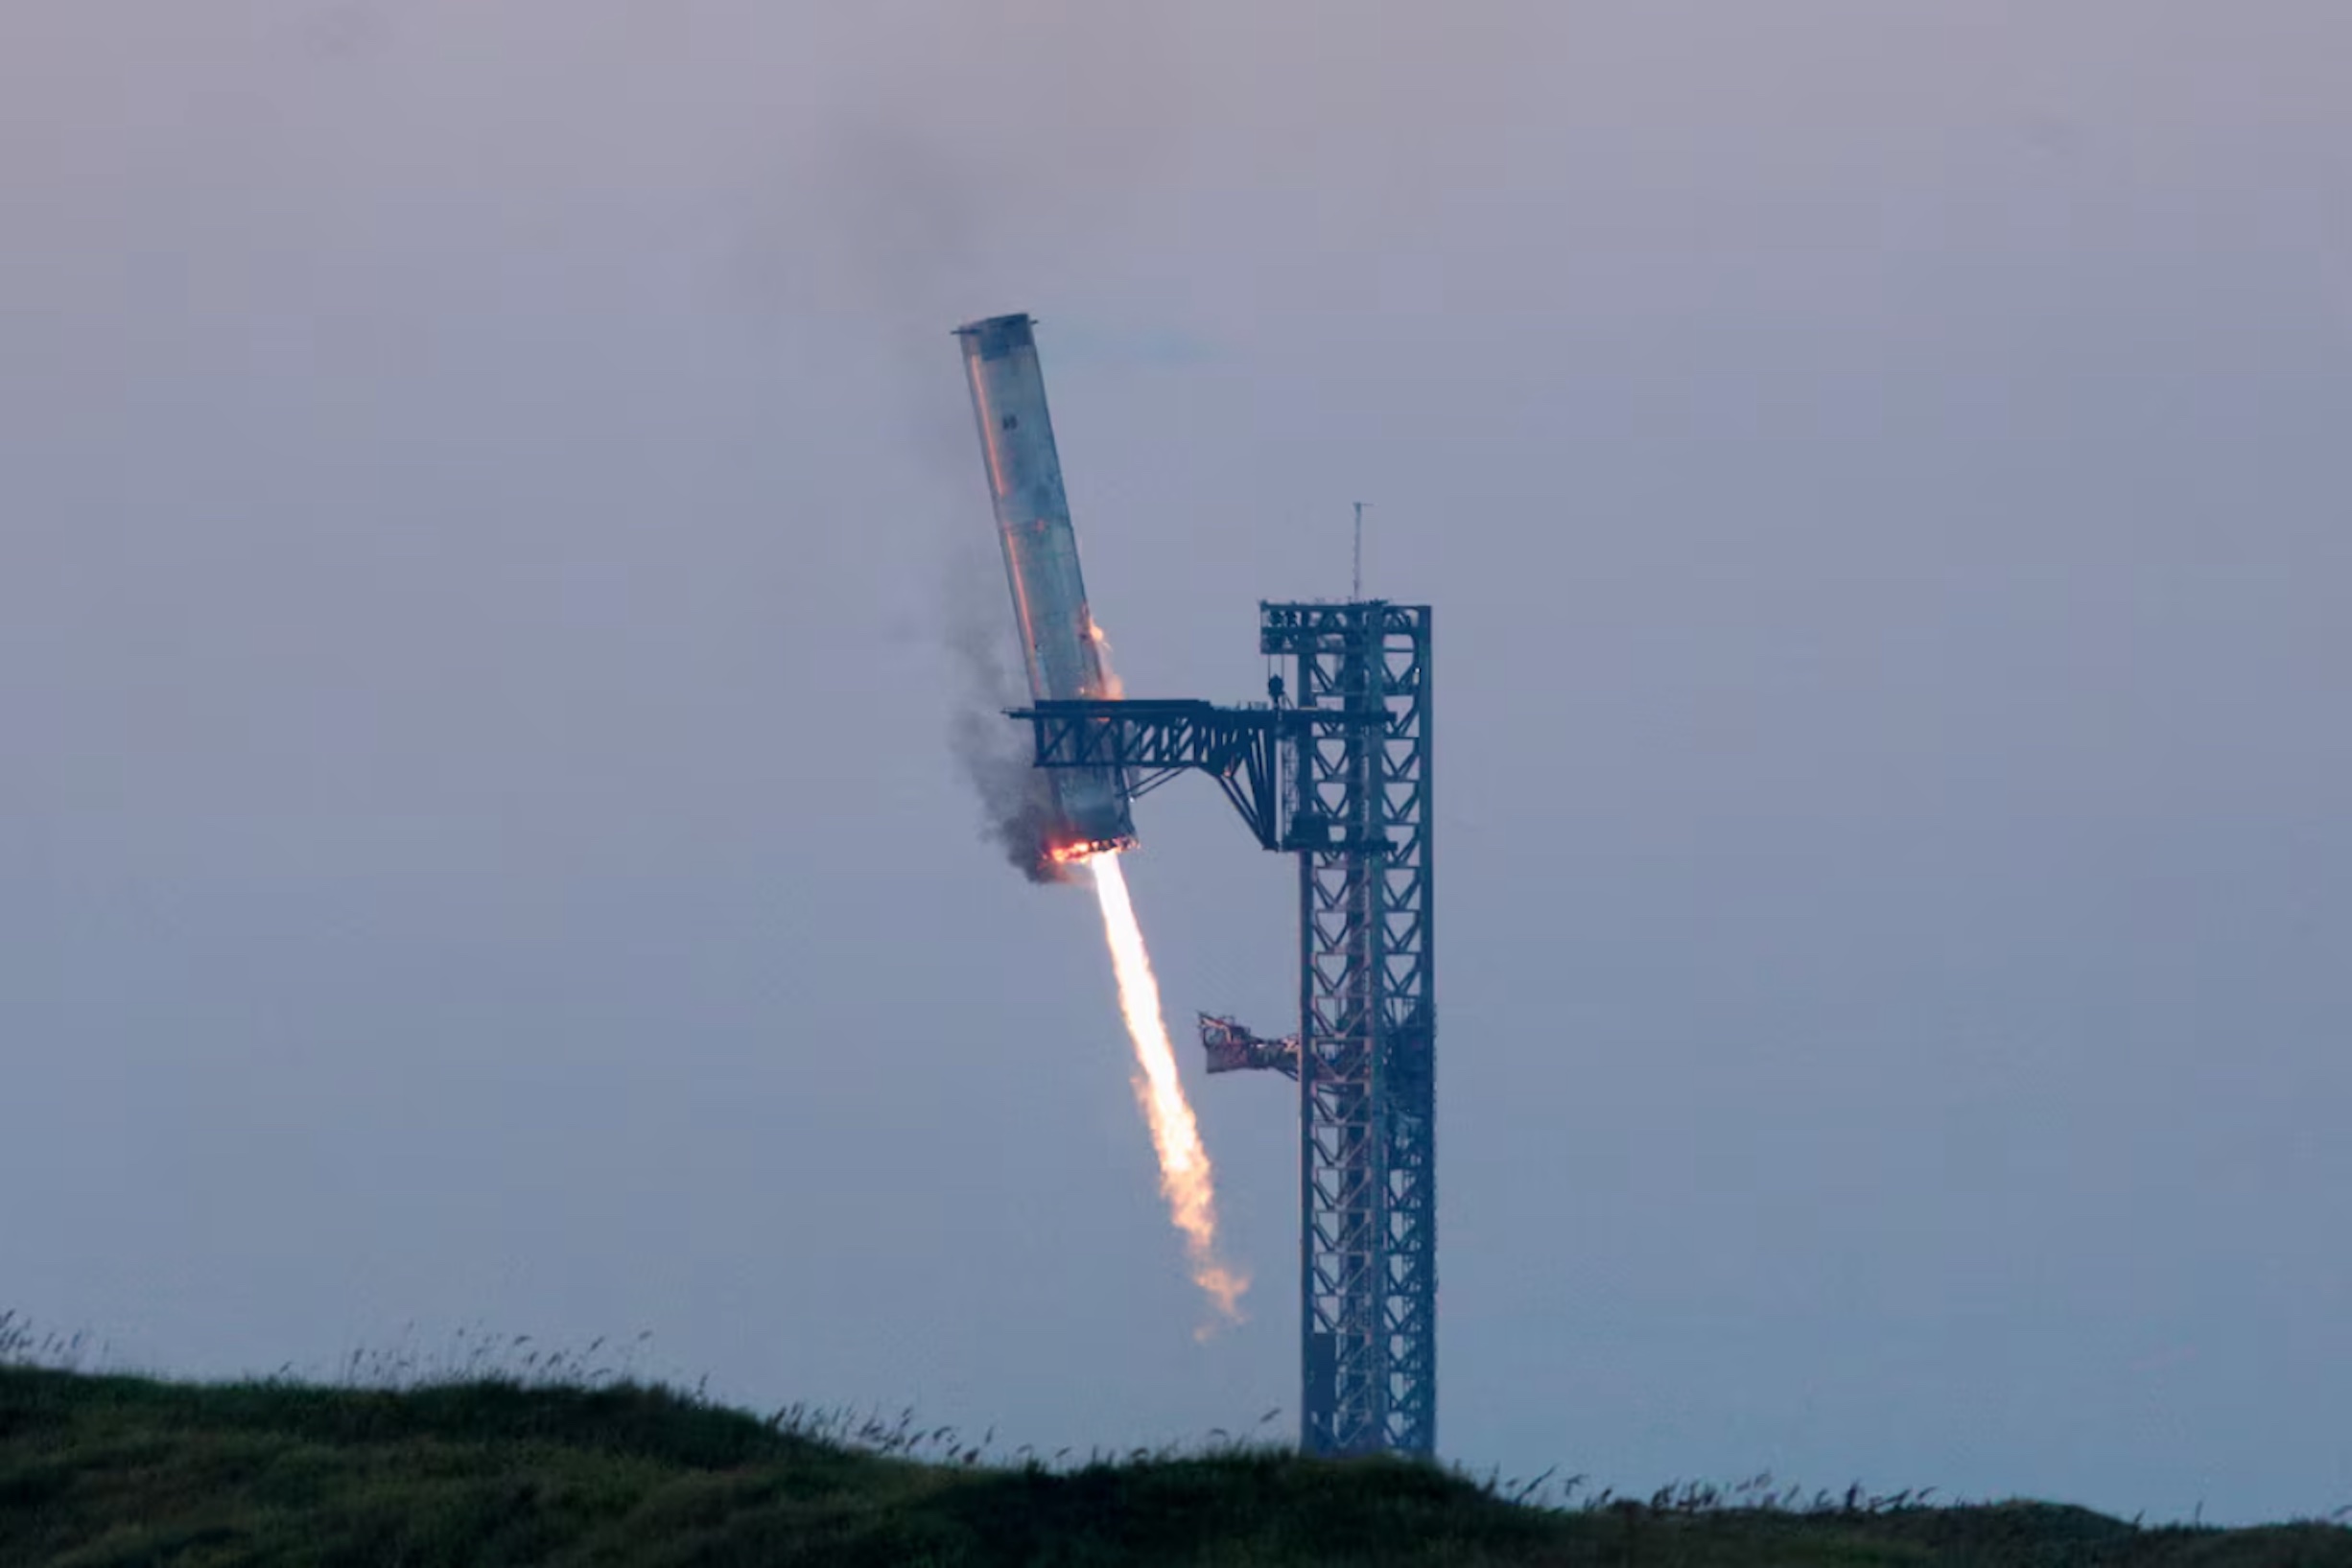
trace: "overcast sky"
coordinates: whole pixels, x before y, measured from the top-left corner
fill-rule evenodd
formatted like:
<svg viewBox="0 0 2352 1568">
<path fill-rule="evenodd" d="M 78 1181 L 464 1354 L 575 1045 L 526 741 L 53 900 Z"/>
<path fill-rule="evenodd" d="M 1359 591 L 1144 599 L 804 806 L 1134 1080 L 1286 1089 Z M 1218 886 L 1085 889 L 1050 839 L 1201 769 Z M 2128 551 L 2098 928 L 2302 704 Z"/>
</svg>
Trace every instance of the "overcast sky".
<svg viewBox="0 0 2352 1568">
<path fill-rule="evenodd" d="M 1258 696 L 1256 601 L 1346 592 L 1349 501 L 1371 501 L 1367 588 L 1436 607 L 1443 1453 L 1524 1475 L 1555 1463 L 1625 1486 L 1756 1472 L 2241 1518 L 2352 1504 L 2352 12 L 2338 0 L 1556 0 L 1542 5 L 778 3 L 762 0 L 9 0 L 0 35 L 0 1306 L 104 1337 L 129 1364 L 220 1375 L 487 1328 L 573 1344 L 652 1331 L 658 1364 L 742 1403 L 874 1402 L 1047 1448 L 1191 1438 L 1296 1407 L 1295 1102 L 1274 1079 L 1191 1079 L 1253 1316 L 1210 1341 L 1157 1195 L 1091 899 L 1023 883 L 987 843 L 946 740 L 963 692 L 951 629 L 1007 614 L 952 325 L 1034 311 L 1094 607 L 1137 695 Z M 1195 780 L 1147 799 L 1130 876 L 1176 1023 L 1211 1007 L 1279 1033 L 1294 1004 L 1294 878 Z"/>
</svg>

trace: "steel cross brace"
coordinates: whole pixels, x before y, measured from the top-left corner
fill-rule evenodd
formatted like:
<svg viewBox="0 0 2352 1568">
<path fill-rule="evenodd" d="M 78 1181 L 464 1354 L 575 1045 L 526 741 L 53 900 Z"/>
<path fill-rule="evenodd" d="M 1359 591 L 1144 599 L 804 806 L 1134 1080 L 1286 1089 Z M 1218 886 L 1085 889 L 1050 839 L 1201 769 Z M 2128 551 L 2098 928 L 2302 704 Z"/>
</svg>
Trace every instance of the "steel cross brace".
<svg viewBox="0 0 2352 1568">
<path fill-rule="evenodd" d="M 1146 793 L 1183 771 L 1202 771 L 1212 776 L 1261 844 L 1270 851 L 1283 848 L 1278 737 L 1285 714 L 1272 707 L 1223 707 L 1202 700 L 1118 700 L 1041 701 L 1007 715 L 1032 724 L 1035 766 L 1048 768 L 1113 767 L 1126 771 L 1131 796 Z"/>
</svg>

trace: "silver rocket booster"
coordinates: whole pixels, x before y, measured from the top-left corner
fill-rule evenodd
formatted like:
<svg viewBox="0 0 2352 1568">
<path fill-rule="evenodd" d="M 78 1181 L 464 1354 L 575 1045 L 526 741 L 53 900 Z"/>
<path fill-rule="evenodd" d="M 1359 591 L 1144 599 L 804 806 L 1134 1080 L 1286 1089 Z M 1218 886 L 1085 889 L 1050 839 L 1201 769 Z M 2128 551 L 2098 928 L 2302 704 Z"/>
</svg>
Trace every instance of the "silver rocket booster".
<svg viewBox="0 0 2352 1568">
<path fill-rule="evenodd" d="M 1111 698 L 1118 694 L 1105 668 L 1099 638 L 1090 613 L 1029 316 L 1010 315 L 972 322 L 958 329 L 1032 698 L 1040 701 Z M 1123 848 L 1135 841 L 1126 781 L 1117 769 L 1050 769 L 1057 817 L 1041 851 L 1059 858 L 1089 850 Z"/>
</svg>

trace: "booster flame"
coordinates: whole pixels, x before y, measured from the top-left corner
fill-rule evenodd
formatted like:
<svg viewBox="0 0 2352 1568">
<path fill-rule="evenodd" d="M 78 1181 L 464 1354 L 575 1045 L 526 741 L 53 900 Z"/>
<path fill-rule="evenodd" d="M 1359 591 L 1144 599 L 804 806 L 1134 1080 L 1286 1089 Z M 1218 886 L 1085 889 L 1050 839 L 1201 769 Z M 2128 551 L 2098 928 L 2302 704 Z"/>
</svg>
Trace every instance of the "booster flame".
<svg viewBox="0 0 2352 1568">
<path fill-rule="evenodd" d="M 1178 1074 L 1156 981 L 1116 851 L 1094 854 L 1088 861 L 1100 902 L 1123 1018 L 1139 1062 L 1134 1089 L 1149 1124 L 1161 1169 L 1161 1186 L 1174 1224 L 1183 1233 L 1192 1277 L 1228 1322 L 1240 1322 L 1239 1299 L 1250 1284 L 1247 1274 L 1228 1266 L 1217 1256 L 1212 1170 Z"/>
<path fill-rule="evenodd" d="M 1090 694 L 1100 699 L 1118 700 L 1124 697 L 1123 682 L 1112 667 L 1110 640 L 1100 624 L 1089 613 L 1084 623 L 1085 634 L 1096 650 L 1098 669 L 1098 687 Z"/>
</svg>

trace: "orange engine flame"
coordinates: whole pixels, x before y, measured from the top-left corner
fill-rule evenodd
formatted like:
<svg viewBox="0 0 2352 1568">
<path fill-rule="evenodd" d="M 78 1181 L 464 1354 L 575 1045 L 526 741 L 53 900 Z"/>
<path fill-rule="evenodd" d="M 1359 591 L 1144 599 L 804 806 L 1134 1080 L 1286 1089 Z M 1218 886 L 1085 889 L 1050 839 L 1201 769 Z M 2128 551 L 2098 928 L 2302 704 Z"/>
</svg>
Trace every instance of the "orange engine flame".
<svg viewBox="0 0 2352 1568">
<path fill-rule="evenodd" d="M 1088 695 L 1104 700 L 1118 700 L 1124 697 L 1123 683 L 1111 666 L 1111 644 L 1106 633 L 1089 612 L 1085 620 L 1085 633 L 1096 650 L 1097 679 L 1095 687 Z"/>
<path fill-rule="evenodd" d="M 1248 1275 L 1222 1262 L 1217 1254 L 1212 1170 L 1179 1078 L 1157 985 L 1116 850 L 1088 856 L 1101 908 L 1123 1018 L 1139 1062 L 1134 1088 L 1150 1128 L 1161 1169 L 1161 1185 L 1175 1225 L 1183 1234 L 1192 1277 L 1227 1322 L 1240 1322 L 1239 1299 L 1249 1285 Z"/>
</svg>

